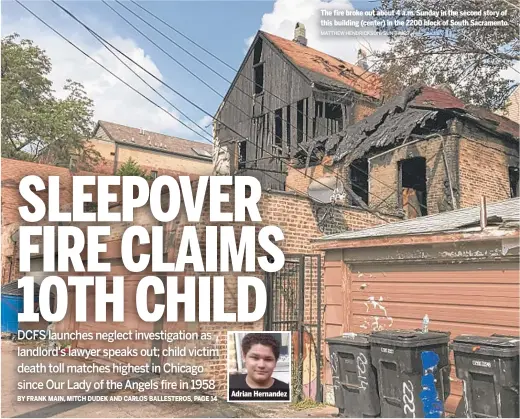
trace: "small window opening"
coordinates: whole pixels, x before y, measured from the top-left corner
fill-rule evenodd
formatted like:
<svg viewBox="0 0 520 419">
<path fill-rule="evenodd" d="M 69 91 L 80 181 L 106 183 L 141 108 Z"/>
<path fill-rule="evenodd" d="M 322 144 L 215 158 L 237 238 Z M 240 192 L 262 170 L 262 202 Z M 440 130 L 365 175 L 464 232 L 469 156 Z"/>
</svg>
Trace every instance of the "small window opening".
<svg viewBox="0 0 520 419">
<path fill-rule="evenodd" d="M 519 167 L 514 166 L 510 166 L 508 169 L 509 173 L 510 193 L 511 198 L 514 198 L 520 196 L 519 191 Z"/>
<path fill-rule="evenodd" d="M 426 177 L 426 160 L 420 157 L 399 161 L 399 174 L 400 184 L 399 197 L 400 205 L 409 218 L 414 218 L 427 215 L 427 200 Z"/>
<path fill-rule="evenodd" d="M 319 101 L 316 101 L 315 113 L 315 117 L 323 117 L 323 102 Z"/>
<path fill-rule="evenodd" d="M 247 147 L 246 149 L 247 143 L 246 141 L 242 141 L 238 143 L 238 155 L 239 153 L 238 160 L 238 169 L 244 169 L 246 168 L 246 164 L 247 158 L 246 153 Z"/>
<path fill-rule="evenodd" d="M 355 194 L 360 197 L 365 204 L 368 204 L 368 177 L 368 160 L 365 158 L 354 160 L 350 166 L 350 181 L 352 189 Z M 353 198 L 351 202 L 353 206 L 360 206 Z"/>
<path fill-rule="evenodd" d="M 275 145 L 281 147 L 282 147 L 283 126 L 282 119 L 282 109 L 279 109 L 275 111 Z"/>
<path fill-rule="evenodd" d="M 342 130 L 343 126 L 342 110 L 341 105 L 329 103 L 325 103 L 325 118 L 332 120 L 331 129 L 331 133 L 337 132 Z"/>
<path fill-rule="evenodd" d="M 152 169 L 151 173 L 151 177 L 153 181 L 154 180 L 158 177 L 158 173 L 157 171 L 153 171 Z"/>
<path fill-rule="evenodd" d="M 291 147 L 291 110 L 290 106 L 287 106 L 286 109 L 286 126 L 287 144 L 289 150 Z"/>
<path fill-rule="evenodd" d="M 320 126 L 316 119 L 323 117 L 323 102 L 319 101 L 315 101 L 315 113 L 313 121 L 313 129 L 312 133 L 313 137 L 317 136 L 318 135 L 317 128 Z"/>
<path fill-rule="evenodd" d="M 297 142 L 298 144 L 302 142 L 303 140 L 303 127 L 304 123 L 303 112 L 303 100 L 299 100 L 297 103 Z"/>
<path fill-rule="evenodd" d="M 257 64 L 260 62 L 262 53 L 262 40 L 263 39 L 259 38 L 256 43 L 254 48 L 253 65 Z"/>
<path fill-rule="evenodd" d="M 255 85 L 254 92 L 255 94 L 259 94 L 263 92 L 264 88 L 264 67 L 263 63 L 259 64 L 254 67 L 254 77 Z"/>
</svg>

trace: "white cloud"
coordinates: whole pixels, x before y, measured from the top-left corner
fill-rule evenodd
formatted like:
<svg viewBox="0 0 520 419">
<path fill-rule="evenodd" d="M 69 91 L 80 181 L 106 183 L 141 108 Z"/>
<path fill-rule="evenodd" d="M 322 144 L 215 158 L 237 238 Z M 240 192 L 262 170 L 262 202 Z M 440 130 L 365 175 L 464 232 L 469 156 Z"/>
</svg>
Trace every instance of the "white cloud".
<svg viewBox="0 0 520 419">
<path fill-rule="evenodd" d="M 146 100 L 89 59 L 76 49 L 33 18 L 23 18 L 12 22 L 4 18 L 3 34 L 17 33 L 23 38 L 31 39 L 46 52 L 52 62 L 52 71 L 49 76 L 58 97 L 63 97 L 65 93 L 62 88 L 68 78 L 83 84 L 88 95 L 94 102 L 94 118 L 146 129 L 194 139 L 203 140 L 165 112 Z M 126 82 L 154 101 L 177 118 L 182 118 L 187 125 L 192 125 L 165 101 L 155 93 L 133 74 L 106 49 L 86 31 L 82 35 L 69 29 L 66 23 L 59 25 L 53 24 L 61 33 L 83 50 Z M 102 25 L 103 31 L 95 30 L 111 43 L 160 80 L 163 80 L 163 75 L 152 59 L 135 40 L 114 35 L 109 27 Z M 158 81 L 137 66 L 127 61 L 128 65 L 152 86 L 173 102 L 168 90 Z"/>
<path fill-rule="evenodd" d="M 357 52 L 361 46 L 369 51 L 374 50 L 387 49 L 387 36 L 349 36 L 341 37 L 320 35 L 320 23 L 321 17 L 320 10 L 324 9 L 331 10 L 355 10 L 349 0 L 333 0 L 326 2 L 319 0 L 276 0 L 272 12 L 264 14 L 262 19 L 261 30 L 292 40 L 294 33 L 294 29 L 297 22 L 303 23 L 306 28 L 306 35 L 309 47 L 322 51 L 351 63 L 357 63 Z M 244 40 L 246 46 L 249 47 L 254 37 L 250 37 Z"/>
</svg>

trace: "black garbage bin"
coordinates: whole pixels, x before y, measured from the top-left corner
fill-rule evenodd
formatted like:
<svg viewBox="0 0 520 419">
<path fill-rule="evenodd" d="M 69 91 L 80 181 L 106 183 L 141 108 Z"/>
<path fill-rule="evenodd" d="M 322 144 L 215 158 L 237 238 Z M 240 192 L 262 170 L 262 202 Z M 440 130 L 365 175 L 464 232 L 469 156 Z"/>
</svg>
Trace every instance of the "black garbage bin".
<svg viewBox="0 0 520 419">
<path fill-rule="evenodd" d="M 370 345 L 367 334 L 346 334 L 340 337 L 328 338 L 329 351 L 335 398 L 335 403 L 341 417 L 354 417 L 358 418 L 371 417 L 378 417 L 380 413 L 380 407 L 375 369 L 372 367 Z"/>
<path fill-rule="evenodd" d="M 449 371 L 450 373 L 449 354 L 449 333 L 394 330 L 373 332 L 369 338 L 371 345 L 372 362 L 376 368 L 382 417 L 392 418 L 399 417 L 444 417 L 444 402 L 450 393 Z"/>
<path fill-rule="evenodd" d="M 465 416 L 470 417 L 486 417 L 519 418 L 519 338 L 495 335 L 488 337 L 461 335 L 454 339 L 452 346 L 454 354 L 457 377 L 463 381 L 464 392 L 463 397 Z"/>
</svg>

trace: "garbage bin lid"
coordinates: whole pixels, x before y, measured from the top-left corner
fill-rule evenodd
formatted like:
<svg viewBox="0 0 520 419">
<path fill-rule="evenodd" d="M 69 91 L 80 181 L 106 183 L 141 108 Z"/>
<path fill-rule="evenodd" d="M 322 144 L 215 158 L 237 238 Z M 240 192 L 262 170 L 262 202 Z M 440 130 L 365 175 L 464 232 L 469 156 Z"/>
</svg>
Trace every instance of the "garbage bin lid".
<svg viewBox="0 0 520 419">
<path fill-rule="evenodd" d="M 370 342 L 373 344 L 382 344 L 403 347 L 416 347 L 439 344 L 447 344 L 449 341 L 450 332 L 428 332 L 424 333 L 420 331 L 408 330 L 387 330 L 383 331 L 373 332 L 370 336 Z"/>
<path fill-rule="evenodd" d="M 369 347 L 370 345 L 369 338 L 367 334 L 357 333 L 346 333 L 342 335 L 344 336 L 340 336 L 328 338 L 326 340 L 329 344 L 352 345 L 356 346 Z"/>
<path fill-rule="evenodd" d="M 489 336 L 489 337 L 469 335 L 460 335 L 453 340 L 453 348 L 454 352 L 462 352 L 505 357 L 518 356 L 520 347 L 520 337 L 506 336 Z"/>
</svg>

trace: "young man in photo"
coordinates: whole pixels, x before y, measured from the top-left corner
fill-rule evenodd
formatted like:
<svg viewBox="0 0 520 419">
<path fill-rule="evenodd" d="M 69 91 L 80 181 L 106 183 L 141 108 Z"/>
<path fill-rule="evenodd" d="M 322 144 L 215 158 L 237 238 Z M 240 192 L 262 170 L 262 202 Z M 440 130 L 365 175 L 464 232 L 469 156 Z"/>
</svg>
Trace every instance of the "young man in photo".
<svg viewBox="0 0 520 419">
<path fill-rule="evenodd" d="M 242 391 L 267 390 L 271 392 L 284 391 L 289 395 L 289 384 L 272 377 L 280 355 L 280 345 L 273 335 L 264 333 L 249 333 L 243 339 L 241 345 L 242 354 L 247 374 L 237 374 L 229 376 L 229 383 L 230 395 L 235 391 Z"/>
</svg>

